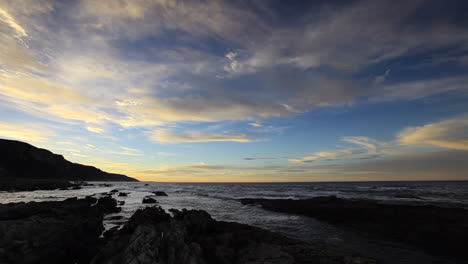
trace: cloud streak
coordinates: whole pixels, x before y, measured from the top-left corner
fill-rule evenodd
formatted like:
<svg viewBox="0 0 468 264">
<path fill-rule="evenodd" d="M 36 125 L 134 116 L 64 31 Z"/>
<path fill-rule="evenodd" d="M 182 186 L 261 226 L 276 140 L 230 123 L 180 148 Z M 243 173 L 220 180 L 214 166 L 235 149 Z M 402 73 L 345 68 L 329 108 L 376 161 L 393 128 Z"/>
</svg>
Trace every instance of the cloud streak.
<svg viewBox="0 0 468 264">
<path fill-rule="evenodd" d="M 185 143 L 208 142 L 222 142 L 226 141 L 241 142 L 251 142 L 252 140 L 247 134 L 241 133 L 222 134 L 214 133 L 208 133 L 197 131 L 188 131 L 181 133 L 177 133 L 166 130 L 160 130 L 153 133 L 150 138 L 156 142 L 165 143 Z"/>
</svg>

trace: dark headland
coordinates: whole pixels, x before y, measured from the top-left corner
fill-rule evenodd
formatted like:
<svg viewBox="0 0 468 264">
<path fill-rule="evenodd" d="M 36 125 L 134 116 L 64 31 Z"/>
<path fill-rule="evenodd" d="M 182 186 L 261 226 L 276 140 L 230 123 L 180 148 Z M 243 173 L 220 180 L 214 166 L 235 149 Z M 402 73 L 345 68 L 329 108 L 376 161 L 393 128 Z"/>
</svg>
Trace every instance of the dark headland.
<svg viewBox="0 0 468 264">
<path fill-rule="evenodd" d="M 105 172 L 92 166 L 88 166 L 68 161 L 61 155 L 55 154 L 48 150 L 39 148 L 24 142 L 12 140 L 0 139 L 0 190 L 24 190 L 47 189 L 55 189 L 72 185 L 68 181 L 139 181 L 135 179 L 124 175 Z"/>
</svg>

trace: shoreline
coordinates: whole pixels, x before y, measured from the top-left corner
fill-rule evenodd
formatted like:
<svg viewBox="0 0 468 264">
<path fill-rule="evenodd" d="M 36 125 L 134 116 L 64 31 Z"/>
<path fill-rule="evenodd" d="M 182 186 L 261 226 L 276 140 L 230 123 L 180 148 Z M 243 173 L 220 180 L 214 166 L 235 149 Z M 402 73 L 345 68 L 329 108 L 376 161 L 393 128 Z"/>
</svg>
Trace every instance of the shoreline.
<svg viewBox="0 0 468 264">
<path fill-rule="evenodd" d="M 231 199 L 215 198 L 218 196 L 201 196 L 201 205 L 194 207 L 190 206 L 187 208 L 206 210 L 216 219 L 220 221 L 231 221 L 266 229 L 274 233 L 279 233 L 286 237 L 301 240 L 307 243 L 326 245 L 330 248 L 344 252 L 355 252 L 361 256 L 366 256 L 378 261 L 378 263 L 418 263 L 420 259 L 425 263 L 465 263 L 459 262 L 462 258 L 455 259 L 448 255 L 444 256 L 430 252 L 424 252 L 417 248 L 391 239 L 387 236 L 368 236 L 366 232 L 344 224 L 338 224 L 311 216 L 298 216 L 297 212 L 285 212 L 265 210 L 259 206 L 241 205 L 240 199 Z M 142 204 L 142 199 L 146 196 L 154 196 L 157 205 L 161 205 L 167 212 L 171 208 L 183 209 L 183 205 L 194 204 L 197 198 L 177 194 L 179 187 L 168 188 L 163 185 L 151 184 L 147 185 L 145 182 L 135 183 L 92 182 L 91 184 L 85 184 L 82 189 L 77 189 L 37 192 L 18 192 L 19 200 L 9 199 L 6 193 L 6 200 L 15 203 L 22 200 L 27 203 L 29 201 L 48 201 L 56 195 L 58 200 L 73 197 L 83 197 L 92 196 L 93 199 L 108 196 L 123 202 L 122 211 L 103 216 L 103 221 L 106 231 L 118 229 L 132 217 L 137 209 L 148 206 Z M 237 208 L 232 212 L 224 212 L 231 216 L 224 217 L 215 206 L 221 206 L 231 204 L 229 208 Z M 333 208 L 333 204 L 327 203 L 327 197 L 321 197 L 323 206 Z M 161 190 L 168 191 L 169 197 L 156 197 Z M 326 236 L 336 236 L 342 240 L 327 239 Z M 185 189 L 184 193 L 199 190 L 190 188 Z M 289 224 L 294 225 L 293 229 L 284 229 Z M 300 236 L 301 230 L 309 232 Z M 253 217 L 253 222 L 244 217 Z M 389 223 L 379 223 L 383 227 Z M 233 217 L 232 213 L 239 215 L 239 217 Z M 375 214 L 374 210 L 370 211 L 370 215 Z M 298 203 L 301 199 L 291 201 Z M 105 232 L 108 239 L 110 233 Z M 403 203 L 394 206 L 404 206 Z M 290 230 L 295 230 L 296 233 L 291 233 Z M 267 199 L 252 199 L 256 200 L 269 200 Z M 343 199 L 348 201 L 357 199 Z M 10 193 L 12 198 L 15 193 Z M 281 201 L 286 199 L 275 199 Z"/>
<path fill-rule="evenodd" d="M 46 202 L 13 203 L 0 205 L 0 230 L 5 234 L 0 240 L 0 263 L 126 263 L 130 260 L 139 260 L 134 263 L 172 263 L 176 264 L 189 263 L 299 263 L 368 264 L 377 263 L 375 260 L 339 250 L 328 245 L 311 243 L 287 237 L 279 233 L 243 224 L 215 220 L 203 210 L 170 210 L 169 214 L 158 206 L 138 209 L 128 221 L 120 229 L 114 228 L 104 232 L 103 221 L 105 215 L 120 210 L 115 199 L 107 195 L 99 199 L 88 197 L 82 199 L 70 198 L 63 201 Z"/>
<path fill-rule="evenodd" d="M 468 260 L 468 253 L 465 249 L 465 240 L 468 235 L 468 210 L 461 208 L 450 208 L 431 205 L 418 205 L 387 203 L 375 200 L 337 198 L 336 196 L 324 196 L 307 199 L 262 199 L 252 198 L 238 199 L 244 205 L 255 205 L 267 210 L 290 214 L 307 216 L 358 232 L 363 232 L 384 238 L 388 238 L 414 246 L 436 256 L 452 257 L 463 260 Z"/>
</svg>

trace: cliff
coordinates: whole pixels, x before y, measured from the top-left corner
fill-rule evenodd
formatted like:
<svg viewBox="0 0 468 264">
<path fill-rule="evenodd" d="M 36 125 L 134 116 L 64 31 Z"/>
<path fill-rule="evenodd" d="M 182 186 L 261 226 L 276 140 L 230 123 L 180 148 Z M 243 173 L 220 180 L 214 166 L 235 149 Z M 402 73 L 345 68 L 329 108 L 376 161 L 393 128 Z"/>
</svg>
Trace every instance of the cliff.
<svg viewBox="0 0 468 264">
<path fill-rule="evenodd" d="M 67 161 L 62 155 L 55 154 L 45 149 L 38 148 L 27 143 L 12 140 L 0 139 L 0 179 L 42 179 L 68 181 L 138 181 L 135 179 L 124 175 L 105 172 L 92 166 L 88 166 Z"/>
</svg>

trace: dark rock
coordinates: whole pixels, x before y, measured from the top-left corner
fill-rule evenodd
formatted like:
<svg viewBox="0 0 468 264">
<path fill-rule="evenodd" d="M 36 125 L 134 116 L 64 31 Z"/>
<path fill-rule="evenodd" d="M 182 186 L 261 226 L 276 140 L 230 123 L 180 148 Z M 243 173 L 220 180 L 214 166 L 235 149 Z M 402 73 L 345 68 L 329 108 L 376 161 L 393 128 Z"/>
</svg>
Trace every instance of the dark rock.
<svg viewBox="0 0 468 264">
<path fill-rule="evenodd" d="M 153 198 L 149 197 L 145 197 L 142 202 L 143 203 L 158 203 L 156 202 L 158 201 Z"/>
<path fill-rule="evenodd" d="M 82 189 L 82 187 L 78 186 L 74 186 L 69 189 L 74 190 Z"/>
<path fill-rule="evenodd" d="M 145 183 L 147 184 L 144 184 L 144 186 L 148 186 L 150 184 Z"/>
<path fill-rule="evenodd" d="M 105 196 L 107 197 L 103 197 L 98 200 L 96 205 L 95 206 L 100 212 L 107 213 L 111 213 L 120 212 L 121 208 L 117 207 L 117 201 L 111 197 Z"/>
<path fill-rule="evenodd" d="M 446 208 L 429 205 L 418 205 L 386 204 L 371 200 L 359 200 L 341 199 L 334 196 L 300 200 L 282 199 L 241 199 L 242 204 L 259 205 L 268 210 L 287 213 L 306 215 L 338 225 L 395 239 L 418 246 L 434 254 L 448 255 L 468 258 L 468 252 L 466 248 L 466 239 L 468 235 L 468 210 L 460 208 Z"/>
<path fill-rule="evenodd" d="M 66 160 L 63 156 L 55 154 L 45 149 L 38 148 L 26 143 L 12 140 L 0 139 L 0 178 L 23 179 L 44 179 L 62 181 L 138 181 L 124 175 L 108 173 L 94 167 L 70 162 Z"/>
<path fill-rule="evenodd" d="M 115 220 L 119 220 L 123 218 L 123 216 L 117 215 L 118 216 L 113 216 L 105 219 L 108 220 L 112 221 Z"/>
<path fill-rule="evenodd" d="M 118 194 L 118 196 L 123 197 L 129 196 L 126 194 L 128 193 L 121 192 Z"/>
<path fill-rule="evenodd" d="M 165 192 L 161 191 L 153 191 L 155 192 L 151 192 L 157 196 L 168 196 Z"/>
<path fill-rule="evenodd" d="M 62 189 L 66 190 L 74 185 L 68 181 L 64 181 L 41 179 L 33 179 L 11 178 L 3 178 L 0 174 L 0 191 L 24 191 L 47 190 L 51 190 Z"/>
<path fill-rule="evenodd" d="M 90 259 L 96 254 L 101 244 L 99 237 L 104 228 L 102 224 L 104 209 L 109 210 L 110 208 L 105 207 L 91 206 L 95 199 L 88 198 L 84 199 L 71 198 L 64 201 L 44 202 L 17 203 L 0 205 L 0 263 L 23 263 L 27 264 L 38 263 L 89 263 Z"/>
<path fill-rule="evenodd" d="M 106 238 L 108 238 L 115 234 L 116 232 L 119 228 L 119 226 L 115 226 L 111 228 L 103 233 L 103 236 Z"/>
<path fill-rule="evenodd" d="M 230 222 L 222 222 L 213 220 L 208 213 L 198 210 L 171 210 L 174 216 L 172 217 L 158 206 L 138 210 L 121 230 L 113 231 L 112 237 L 91 263 L 95 264 L 112 263 L 116 264 L 125 263 L 160 263 L 183 264 L 187 263 L 196 264 L 243 264 L 304 263 L 323 263 L 334 264 L 343 263 L 355 264 L 376 263 L 374 260 L 337 251 L 323 245 L 313 244 L 286 237 L 282 235 L 251 226 Z"/>
<path fill-rule="evenodd" d="M 109 191 L 109 193 L 115 193 L 120 192 L 116 189 L 112 189 L 114 190 Z"/>
<path fill-rule="evenodd" d="M 121 206 L 125 204 L 125 201 L 118 201 L 118 205 Z"/>
</svg>

